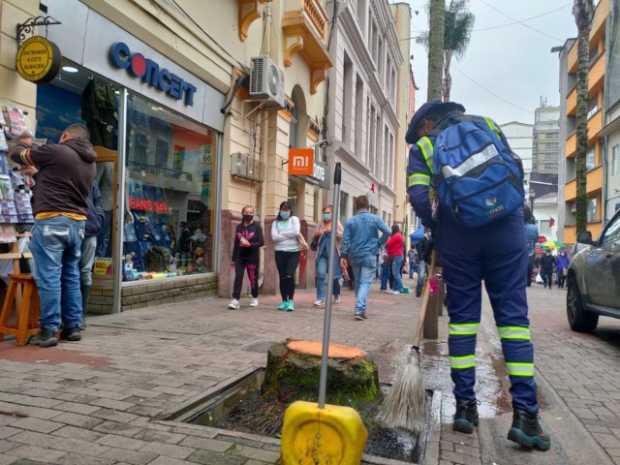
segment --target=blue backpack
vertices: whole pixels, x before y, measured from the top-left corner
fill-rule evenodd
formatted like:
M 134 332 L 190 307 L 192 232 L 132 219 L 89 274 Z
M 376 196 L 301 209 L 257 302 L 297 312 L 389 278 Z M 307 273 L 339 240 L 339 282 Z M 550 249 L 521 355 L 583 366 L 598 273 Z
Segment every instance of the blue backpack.
M 500 130 L 490 118 L 463 116 L 460 122 L 449 126 L 439 132 L 435 140 L 434 147 L 429 137 L 422 138 L 418 143 L 428 163 L 432 162 L 433 184 L 443 213 L 449 211 L 457 221 L 467 227 L 474 228 L 486 225 L 507 216 L 524 205 L 523 172 L 521 160 L 512 151 Z

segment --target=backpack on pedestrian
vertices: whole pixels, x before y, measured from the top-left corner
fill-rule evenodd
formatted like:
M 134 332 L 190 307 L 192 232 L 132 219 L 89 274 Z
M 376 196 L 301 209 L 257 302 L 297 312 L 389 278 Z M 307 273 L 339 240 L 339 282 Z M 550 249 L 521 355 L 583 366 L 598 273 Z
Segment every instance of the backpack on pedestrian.
M 474 116 L 462 115 L 459 123 L 440 128 L 433 145 L 429 137 L 423 137 L 418 143 L 433 174 L 433 185 L 442 211 L 450 212 L 458 222 L 467 227 L 474 228 L 486 225 L 509 215 L 523 206 L 524 200 L 523 180 L 524 176 L 521 160 L 511 149 L 501 131 L 491 119 Z

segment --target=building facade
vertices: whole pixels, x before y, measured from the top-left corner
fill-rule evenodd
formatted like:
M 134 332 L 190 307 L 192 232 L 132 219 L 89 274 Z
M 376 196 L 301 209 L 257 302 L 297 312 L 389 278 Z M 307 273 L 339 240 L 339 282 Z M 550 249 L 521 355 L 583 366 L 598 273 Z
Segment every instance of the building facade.
M 524 189 L 527 194 L 529 191 L 529 182 L 533 167 L 534 126 L 530 124 L 513 121 L 500 125 L 501 129 L 508 141 L 511 148 L 520 158 L 522 162 L 524 170 Z
M 541 106 L 535 110 L 535 116 L 533 132 L 533 151 L 532 170 L 539 173 L 548 174 L 558 174 L 559 150 L 559 128 L 560 108 L 547 105 L 545 101 L 541 99 Z
M 328 137 L 327 158 L 330 164 L 340 161 L 342 165 L 342 191 L 340 205 L 340 215 L 343 220 L 353 214 L 354 198 L 368 194 L 372 212 L 376 213 L 389 223 L 396 220 L 397 206 L 404 203 L 397 197 L 395 173 L 402 170 L 397 168 L 397 136 L 400 123 L 397 111 L 399 70 L 404 60 L 400 47 L 392 13 L 387 0 L 349 0 L 328 2 L 327 9 L 334 23 L 329 51 L 334 65 L 329 72 L 327 130 Z
M 610 56 L 609 44 L 618 39 L 613 27 L 612 12 L 617 10 L 617 2 L 610 0 L 600 0 L 595 9 L 590 37 L 590 66 L 588 87 L 590 99 L 590 105 L 588 113 L 588 150 L 586 159 L 587 173 L 587 228 L 595 238 L 599 236 L 604 225 L 605 213 L 604 177 L 606 154 L 605 140 L 602 134 L 606 119 L 606 95 L 609 91 L 607 73 Z M 576 172 L 575 157 L 577 146 L 575 121 L 577 101 L 577 91 L 576 87 L 578 66 L 577 41 L 571 38 L 564 45 L 560 53 L 560 82 L 561 104 L 560 127 L 560 151 L 564 159 L 560 165 L 562 169 L 559 178 L 564 181 L 563 192 L 559 198 L 563 200 L 562 231 L 557 233 L 565 243 L 572 244 L 576 243 Z
M 415 86 L 411 61 L 411 41 L 401 39 L 409 37 L 412 26 L 411 6 L 407 3 L 402 2 L 391 4 L 395 27 L 403 60 L 398 67 L 397 76 L 397 113 L 399 125 L 396 132 L 394 182 L 396 198 L 394 222 L 400 225 L 405 237 L 409 236 L 408 232 L 412 231 L 415 225 L 415 218 L 412 214 L 407 192 L 407 184 L 406 169 L 408 158 L 409 147 L 405 140 L 408 124 L 415 110 Z
M 307 237 L 313 233 L 326 197 L 326 172 L 319 149 L 314 174 L 301 177 L 288 175 L 289 147 L 319 148 L 324 128 L 327 72 L 332 64 L 327 47 L 329 23 L 323 0 L 212 0 L 208 10 L 197 0 L 162 1 L 54 0 L 1 0 L 0 69 L 0 102 L 10 122 L 21 120 L 37 139 L 54 141 L 68 123 L 82 121 L 90 127 L 98 155 L 98 181 L 105 198 L 106 224 L 100 238 L 95 269 L 95 284 L 88 311 L 105 313 L 200 295 L 218 289 L 221 295 L 229 295 L 231 284 L 230 260 L 235 228 L 244 204 L 256 207 L 258 220 L 268 232 L 281 202 L 289 199 Z M 61 23 L 34 31 L 56 43 L 63 56 L 59 74 L 48 84 L 32 84 L 16 73 L 15 59 L 18 47 L 15 27 L 36 15 L 48 15 Z M 251 98 L 247 88 L 254 57 L 266 57 L 276 70 L 279 98 Z M 261 280 L 264 292 L 275 292 L 277 286 L 272 244 L 267 231 Z M 313 282 L 312 256 L 300 269 L 299 281 L 302 287 Z

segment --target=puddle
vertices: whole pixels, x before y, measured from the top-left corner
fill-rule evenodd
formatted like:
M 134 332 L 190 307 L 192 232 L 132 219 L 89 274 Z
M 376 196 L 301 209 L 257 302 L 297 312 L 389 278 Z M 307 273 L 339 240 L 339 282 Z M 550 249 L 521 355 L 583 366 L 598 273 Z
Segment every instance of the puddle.
M 188 410 L 177 413 L 169 419 L 228 430 L 276 438 L 280 437 L 283 416 L 287 406 L 296 399 L 288 399 L 284 402 L 261 395 L 261 386 L 264 379 L 264 369 L 259 369 L 249 375 L 235 381 L 206 399 L 200 404 Z M 359 408 L 359 412 L 369 432 L 365 454 L 412 463 L 416 463 L 423 455 L 427 435 L 424 431 L 418 436 L 408 432 L 383 428 L 375 420 L 380 405 L 376 403 Z M 428 428 L 431 416 L 432 391 L 427 391 L 427 409 L 424 428 Z M 390 388 L 382 385 L 384 393 Z

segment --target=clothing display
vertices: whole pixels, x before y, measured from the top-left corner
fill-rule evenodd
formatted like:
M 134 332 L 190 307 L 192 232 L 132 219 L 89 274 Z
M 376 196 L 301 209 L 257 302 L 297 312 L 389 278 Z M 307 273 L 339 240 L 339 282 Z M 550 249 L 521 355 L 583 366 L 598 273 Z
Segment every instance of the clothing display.
M 87 126 L 90 132 L 92 145 L 100 145 L 116 151 L 118 142 L 117 97 L 114 89 L 108 81 L 97 77 L 93 77 L 82 93 L 81 104 L 81 115 Z

